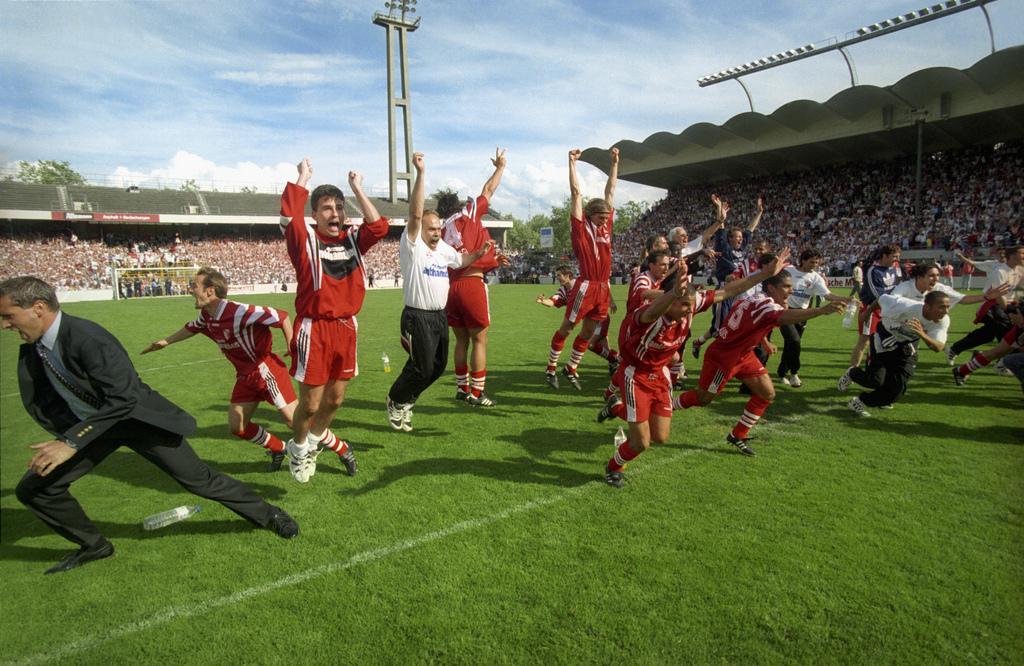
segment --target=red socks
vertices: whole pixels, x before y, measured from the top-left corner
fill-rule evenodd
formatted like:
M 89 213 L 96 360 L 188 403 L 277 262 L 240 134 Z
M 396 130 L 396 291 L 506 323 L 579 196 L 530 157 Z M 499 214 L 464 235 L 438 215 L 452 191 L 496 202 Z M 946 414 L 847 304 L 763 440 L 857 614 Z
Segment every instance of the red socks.
M 628 439 L 620 445 L 615 454 L 609 461 L 607 465 L 609 470 L 616 472 L 621 471 L 628 462 L 636 458 L 642 452 L 634 452 L 630 445 Z
M 749 436 L 750 429 L 755 426 L 771 402 L 759 396 L 753 395 L 748 401 L 742 415 L 732 431 L 732 436 L 738 439 L 745 439 Z
M 282 451 L 284 448 L 284 444 L 282 440 L 267 431 L 261 426 L 251 421 L 243 431 L 232 433 L 237 437 L 254 443 L 275 453 Z

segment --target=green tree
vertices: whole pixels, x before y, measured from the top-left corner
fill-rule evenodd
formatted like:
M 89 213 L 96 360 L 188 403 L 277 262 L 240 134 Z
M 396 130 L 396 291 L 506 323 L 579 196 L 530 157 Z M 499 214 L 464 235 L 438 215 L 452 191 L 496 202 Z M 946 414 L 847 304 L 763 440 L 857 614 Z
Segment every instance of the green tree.
M 198 186 L 196 183 L 195 179 L 186 179 L 178 190 L 183 191 L 198 191 Z
M 637 202 L 631 200 L 618 207 L 615 212 L 615 218 L 613 226 L 613 232 L 617 234 L 621 233 L 640 220 L 650 209 L 650 205 L 645 202 Z
M 18 172 L 14 180 L 28 183 L 49 184 L 86 185 L 86 181 L 83 176 L 71 168 L 68 161 L 40 160 L 34 163 L 19 160 Z
M 252 194 L 257 194 L 258 188 L 254 186 L 243 186 L 240 190 L 241 193 Z

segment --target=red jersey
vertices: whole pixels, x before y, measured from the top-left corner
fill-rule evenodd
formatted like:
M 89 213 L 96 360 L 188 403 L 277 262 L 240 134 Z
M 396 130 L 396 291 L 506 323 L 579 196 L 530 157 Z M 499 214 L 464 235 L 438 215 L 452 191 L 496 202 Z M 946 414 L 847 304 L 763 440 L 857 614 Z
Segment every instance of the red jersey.
M 444 221 L 442 233 L 443 240 L 461 253 L 471 253 L 480 249 L 492 237 L 480 220 L 489 211 L 488 198 L 479 195 L 475 200 L 471 201 L 461 210 Z M 470 267 L 486 272 L 499 266 L 493 249 L 468 267 L 456 269 L 449 268 L 449 278 L 453 280 L 461 277 Z
M 718 330 L 717 336 L 709 349 L 717 349 L 719 353 L 733 354 L 738 358 L 758 345 L 764 336 L 773 328 L 779 325 L 777 320 L 786 309 L 765 295 L 738 300 L 728 314 L 724 323 Z
M 620 353 L 627 364 L 645 372 L 657 372 L 671 363 L 673 355 L 683 344 L 688 335 L 693 316 L 710 308 L 714 302 L 715 290 L 695 291 L 695 300 L 689 313 L 679 321 L 672 321 L 663 316 L 650 323 L 641 322 L 641 316 L 650 305 L 646 305 L 633 312 L 628 313 L 621 328 L 619 337 Z
M 1006 343 L 1018 351 L 1024 349 L 1024 327 L 1016 325 L 1015 324 L 1001 340 Z
M 575 283 L 571 282 L 567 285 L 562 285 L 554 295 L 552 295 L 551 299 L 555 308 L 565 307 L 568 301 L 569 295 Z
M 611 265 L 612 233 L 614 214 L 613 210 L 606 224 L 599 226 L 588 221 L 571 217 L 571 239 L 574 253 L 579 266 L 579 277 L 584 280 L 603 282 L 609 282 L 611 271 Z
M 648 271 L 644 271 L 635 276 L 632 280 L 629 289 L 626 307 L 626 312 L 630 313 L 654 299 L 646 299 L 642 296 L 646 291 L 659 288 L 661 284 L 661 280 L 655 281 Z
M 388 233 L 388 221 L 384 217 L 342 230 L 338 238 L 325 237 L 305 222 L 305 206 L 310 193 L 304 188 L 289 182 L 282 195 L 280 224 L 286 239 L 287 250 L 297 276 L 296 318 L 331 319 L 354 316 L 361 309 L 366 289 L 366 278 L 362 255 Z
M 193 333 L 202 333 L 215 342 L 225 356 L 235 367 L 238 376 L 244 376 L 256 370 L 258 366 L 272 351 L 272 334 L 269 328 L 281 328 L 283 322 L 288 316 L 288 312 L 265 306 L 254 306 L 223 299 L 218 304 L 215 314 L 211 316 L 203 309 L 196 319 L 186 324 L 185 328 Z

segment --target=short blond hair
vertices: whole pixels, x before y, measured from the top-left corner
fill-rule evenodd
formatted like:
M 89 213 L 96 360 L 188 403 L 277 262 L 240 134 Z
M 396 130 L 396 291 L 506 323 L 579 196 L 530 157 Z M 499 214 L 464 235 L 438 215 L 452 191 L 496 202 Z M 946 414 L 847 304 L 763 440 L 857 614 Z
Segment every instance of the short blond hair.
M 588 201 L 584 209 L 584 216 L 589 219 L 591 217 L 598 214 L 605 213 L 612 214 L 612 208 L 603 198 L 595 198 Z

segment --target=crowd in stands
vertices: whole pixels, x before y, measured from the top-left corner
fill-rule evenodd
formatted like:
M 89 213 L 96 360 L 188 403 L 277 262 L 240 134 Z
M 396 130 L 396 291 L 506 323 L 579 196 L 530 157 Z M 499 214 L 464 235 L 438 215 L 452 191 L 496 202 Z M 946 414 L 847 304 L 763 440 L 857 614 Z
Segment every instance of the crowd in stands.
M 815 170 L 715 184 L 714 192 L 732 204 L 729 224 L 743 226 L 752 218 L 758 197 L 764 197 L 766 212 L 754 237 L 766 240 L 775 251 L 788 244 L 795 252 L 813 245 L 825 256 L 823 271 L 830 274 L 847 274 L 853 263 L 862 259 L 874 248 L 886 242 L 897 242 L 905 249 L 959 249 L 970 256 L 977 248 L 1020 243 L 1024 237 L 1020 219 L 1024 210 L 1024 144 L 1016 142 L 927 156 L 923 170 L 921 206 L 923 222 L 915 223 L 915 166 L 912 158 L 883 162 L 850 164 Z M 638 223 L 616 237 L 616 265 L 639 263 L 644 240 L 650 233 L 665 233 L 676 226 L 686 226 L 692 239 L 712 222 L 711 189 L 703 185 L 675 188 Z
M 774 251 L 788 244 L 795 253 L 812 246 L 824 254 L 823 273 L 844 276 L 877 246 L 895 241 L 905 249 L 959 250 L 971 257 L 978 248 L 1024 243 L 1024 144 L 1017 142 L 931 155 L 926 158 L 922 184 L 922 223 L 915 223 L 915 168 L 911 157 L 885 162 L 848 164 L 814 170 L 714 184 L 713 191 L 732 205 L 729 224 L 745 226 L 752 217 L 758 197 L 764 198 L 766 211 L 754 238 L 766 240 Z M 19 232 L 15 224 L 0 242 L 0 278 L 31 273 L 64 290 L 111 288 L 111 267 L 209 266 L 219 268 L 233 284 L 283 284 L 295 281 L 283 239 L 276 225 L 249 228 L 243 233 L 206 227 L 187 228 L 185 237 L 171 233 L 138 239 L 119 233 L 106 233 L 101 240 L 77 238 L 71 229 L 51 233 Z M 634 225 L 614 238 L 613 275 L 626 276 L 641 259 L 644 240 L 652 233 L 666 233 L 676 226 L 686 226 L 692 239 L 712 222 L 711 189 L 705 185 L 675 188 Z M 528 282 L 550 273 L 552 257 L 536 252 L 506 252 L 512 264 L 497 271 L 502 282 Z M 368 274 L 373 274 L 375 286 L 393 286 L 399 271 L 397 239 L 386 239 L 364 257 Z

